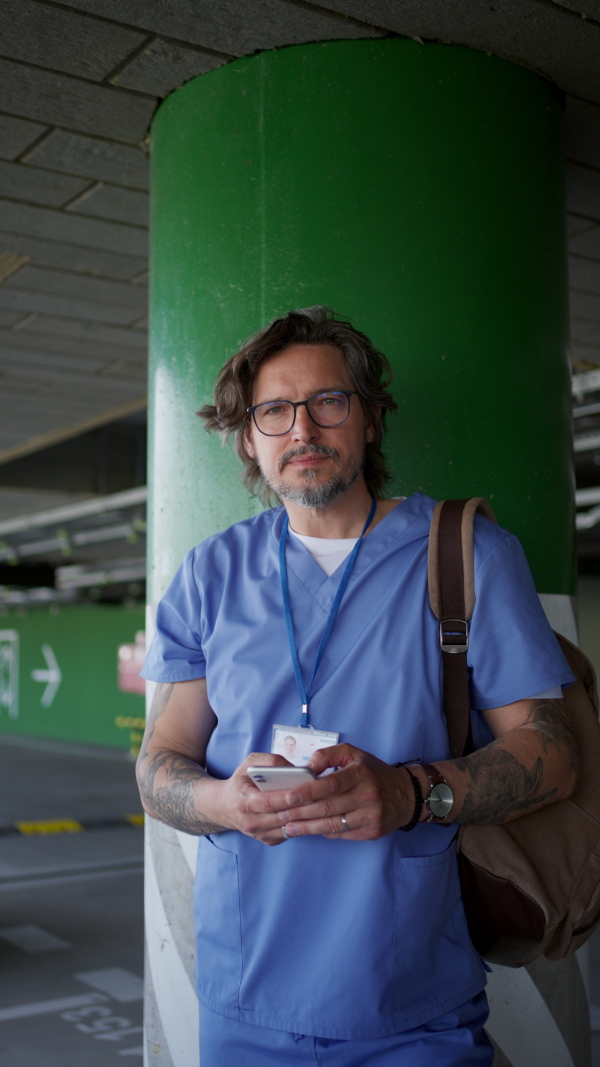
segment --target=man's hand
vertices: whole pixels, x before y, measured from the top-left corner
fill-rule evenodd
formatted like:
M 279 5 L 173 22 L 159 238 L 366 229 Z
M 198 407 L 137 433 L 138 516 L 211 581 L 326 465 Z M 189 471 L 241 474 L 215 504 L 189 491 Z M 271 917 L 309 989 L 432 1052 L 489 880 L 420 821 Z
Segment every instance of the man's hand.
M 357 841 L 376 840 L 410 821 L 414 810 L 414 793 L 409 776 L 404 769 L 392 767 L 373 756 L 349 744 L 341 744 L 316 751 L 309 764 L 318 776 L 328 767 L 340 767 L 334 773 L 286 791 L 275 791 L 267 793 L 244 791 L 244 802 L 248 807 L 245 818 L 251 813 L 273 813 L 278 821 L 280 837 L 284 826 L 288 838 L 310 834 Z M 344 828 L 341 816 L 346 818 L 349 829 Z M 276 831 L 269 830 L 267 844 Z M 252 761 L 251 757 L 241 766 L 240 771 Z
M 247 802 L 248 795 L 261 795 L 244 771 L 248 765 L 290 766 L 283 757 L 268 753 L 253 753 L 226 781 L 213 778 L 205 771 L 206 747 L 217 720 L 208 701 L 206 680 L 202 678 L 186 682 L 157 684 L 136 769 L 142 805 L 150 816 L 188 834 L 199 836 L 235 829 L 255 837 L 267 845 L 282 844 L 285 839 L 278 816 L 266 808 L 252 811 Z
M 483 713 L 496 738 L 491 743 L 466 757 L 450 761 L 436 761 L 436 765 L 451 787 L 456 800 L 446 822 L 491 824 L 507 822 L 525 813 L 569 796 L 576 783 L 577 753 L 572 731 L 561 700 L 537 700 L 527 699 Z M 327 768 L 339 766 L 341 770 L 289 791 L 249 796 L 248 802 L 254 811 L 276 812 L 289 837 L 313 834 L 350 840 L 374 840 L 409 822 L 414 810 L 414 794 L 409 776 L 404 768 L 395 769 L 354 746 L 343 744 L 315 752 L 310 763 L 317 776 Z M 426 771 L 416 763 L 409 769 L 419 779 L 423 795 L 429 790 Z M 420 820 L 428 819 L 428 811 L 424 806 Z M 346 819 L 348 830 L 343 827 L 342 816 Z
M 251 753 L 228 780 L 216 783 L 219 791 L 219 807 L 224 828 L 237 830 L 269 846 L 280 845 L 286 840 L 282 830 L 282 822 L 278 814 L 279 807 L 285 807 L 287 791 L 261 792 L 246 773 L 248 766 L 288 767 L 292 765 L 284 757 L 271 753 Z
M 317 776 L 328 767 L 341 767 L 336 772 L 295 789 L 261 792 L 246 774 L 248 766 L 292 766 L 283 756 L 270 753 L 251 753 L 227 780 L 215 780 L 205 771 L 206 747 L 217 720 L 208 701 L 205 678 L 192 681 L 157 685 L 138 762 L 137 775 L 144 810 L 154 818 L 186 833 L 198 836 L 236 830 L 268 846 L 281 845 L 290 837 L 302 834 L 322 834 L 328 837 L 345 837 L 351 840 L 369 840 L 384 836 L 410 820 L 414 809 L 414 795 L 408 774 L 403 769 L 395 769 L 356 747 L 344 744 L 316 752 L 311 762 Z M 341 816 L 347 819 L 349 830 L 345 832 Z

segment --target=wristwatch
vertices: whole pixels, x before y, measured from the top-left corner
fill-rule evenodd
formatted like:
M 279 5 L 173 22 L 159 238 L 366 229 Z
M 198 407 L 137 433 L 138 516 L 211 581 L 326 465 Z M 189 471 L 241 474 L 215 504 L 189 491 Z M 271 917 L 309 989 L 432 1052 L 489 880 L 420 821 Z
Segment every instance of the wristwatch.
M 454 796 L 451 788 L 435 766 L 428 764 L 420 764 L 427 775 L 429 783 L 429 790 L 424 799 L 424 804 L 429 812 L 426 822 L 442 822 L 451 813 L 454 802 Z

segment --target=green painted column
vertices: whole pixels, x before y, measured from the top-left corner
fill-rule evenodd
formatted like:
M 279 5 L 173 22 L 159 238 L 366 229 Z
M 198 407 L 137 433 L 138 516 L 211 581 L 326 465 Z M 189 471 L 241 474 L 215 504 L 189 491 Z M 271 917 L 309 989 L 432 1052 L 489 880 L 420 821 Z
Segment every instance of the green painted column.
M 459 47 L 392 39 L 381 41 L 347 41 L 286 48 L 242 59 L 191 81 L 162 103 L 152 129 L 151 436 L 151 600 L 159 598 L 185 550 L 206 536 L 251 513 L 258 507 L 238 483 L 237 460 L 204 432 L 193 412 L 209 399 L 217 370 L 242 339 L 274 316 L 292 307 L 326 302 L 368 333 L 393 362 L 399 411 L 387 440 L 398 494 L 421 489 L 436 497 L 486 494 L 502 522 L 522 538 L 541 594 L 574 593 L 573 487 L 571 470 L 561 101 L 552 86 L 529 71 L 498 58 Z
M 465 48 L 393 38 L 288 47 L 238 60 L 187 83 L 161 104 L 152 128 L 149 599 L 155 605 L 188 548 L 261 507 L 241 486 L 237 459 L 204 431 L 194 412 L 210 399 L 217 371 L 245 337 L 290 308 L 327 303 L 372 337 L 393 364 L 398 410 L 387 441 L 396 495 L 420 489 L 436 497 L 485 495 L 503 524 L 521 536 L 547 610 L 574 594 L 574 540 L 569 375 L 566 355 L 567 315 L 561 100 L 551 85 L 520 66 Z M 197 1057 L 192 965 L 190 961 L 192 880 L 195 840 L 148 819 L 146 1040 L 148 1056 L 165 1049 L 164 1067 L 196 1067 Z M 546 973 L 546 960 L 518 977 L 496 968 L 491 979 L 492 1032 L 499 1042 L 498 1067 L 586 1065 L 589 1055 L 582 985 L 574 958 Z

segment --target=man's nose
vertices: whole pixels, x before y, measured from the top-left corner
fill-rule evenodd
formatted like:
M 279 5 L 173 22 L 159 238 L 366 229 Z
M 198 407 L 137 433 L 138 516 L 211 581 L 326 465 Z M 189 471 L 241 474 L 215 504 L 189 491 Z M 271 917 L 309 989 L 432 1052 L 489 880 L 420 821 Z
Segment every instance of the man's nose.
M 299 406 L 296 410 L 296 418 L 291 433 L 292 438 L 297 441 L 306 442 L 313 440 L 318 436 L 319 428 L 315 422 L 311 419 L 306 406 Z

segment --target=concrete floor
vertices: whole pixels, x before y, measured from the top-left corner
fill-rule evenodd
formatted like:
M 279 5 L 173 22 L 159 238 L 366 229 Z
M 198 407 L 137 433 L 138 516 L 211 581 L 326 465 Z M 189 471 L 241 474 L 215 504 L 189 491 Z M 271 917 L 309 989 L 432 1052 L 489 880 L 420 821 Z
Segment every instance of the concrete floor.
M 29 836 L 2 836 L 0 848 L 0 1062 L 12 1067 L 99 1067 L 142 1060 L 143 885 L 143 830 L 129 825 L 80 832 Z M 102 751 L 43 743 L 26 745 L 0 740 L 0 829 L 16 821 L 57 819 L 112 820 L 141 810 L 131 761 Z
M 10 1067 L 99 1067 L 142 1061 L 143 883 L 143 831 L 128 825 L 80 832 L 29 836 L 2 836 L 2 827 L 17 821 L 58 819 L 113 820 L 141 810 L 131 760 L 113 752 L 46 742 L 22 742 L 0 737 L 0 1062 Z M 590 941 L 590 994 L 592 1005 L 592 1067 L 600 1067 L 600 930 Z

